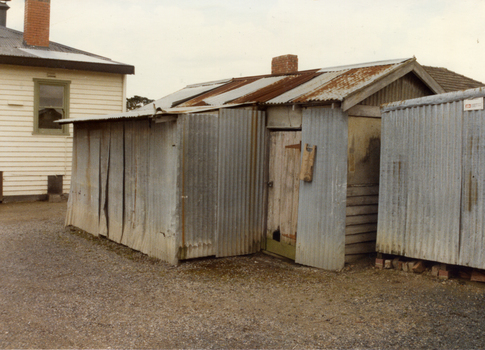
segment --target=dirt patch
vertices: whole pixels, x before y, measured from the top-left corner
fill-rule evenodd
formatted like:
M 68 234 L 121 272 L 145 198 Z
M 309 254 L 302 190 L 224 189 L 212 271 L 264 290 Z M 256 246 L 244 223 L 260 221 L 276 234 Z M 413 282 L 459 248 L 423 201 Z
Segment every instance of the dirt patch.
M 191 260 L 174 267 L 112 242 L 63 227 L 66 203 L 39 203 L 0 204 L 0 348 L 340 348 L 482 348 L 485 335 L 485 289 L 482 284 L 451 280 L 443 282 L 425 274 L 420 275 L 388 270 L 376 270 L 369 264 L 352 265 L 338 273 L 309 268 L 261 254 L 232 258 Z

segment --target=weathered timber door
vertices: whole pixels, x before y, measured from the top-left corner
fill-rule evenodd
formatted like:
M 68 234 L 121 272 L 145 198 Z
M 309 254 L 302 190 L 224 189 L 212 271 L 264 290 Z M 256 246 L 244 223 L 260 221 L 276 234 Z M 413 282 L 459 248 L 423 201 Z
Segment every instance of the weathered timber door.
M 301 157 L 301 131 L 276 131 L 270 133 L 269 144 L 269 161 L 268 206 L 267 226 L 266 235 L 266 250 L 273 253 L 287 257 L 294 260 L 295 256 L 297 233 L 299 190 L 300 181 L 299 177 Z

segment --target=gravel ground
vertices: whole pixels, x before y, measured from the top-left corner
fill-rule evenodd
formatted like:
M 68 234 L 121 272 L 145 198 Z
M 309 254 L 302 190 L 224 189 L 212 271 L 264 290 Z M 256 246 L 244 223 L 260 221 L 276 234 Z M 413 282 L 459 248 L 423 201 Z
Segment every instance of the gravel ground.
M 430 349 L 485 348 L 485 285 L 458 280 L 440 281 L 426 274 L 420 275 L 389 270 L 376 270 L 368 263 L 349 266 L 337 273 L 305 267 L 262 254 L 233 258 L 192 260 L 174 267 L 109 241 L 63 227 L 66 203 L 36 203 L 0 204 L 0 348 L 327 348 L 421 348 Z

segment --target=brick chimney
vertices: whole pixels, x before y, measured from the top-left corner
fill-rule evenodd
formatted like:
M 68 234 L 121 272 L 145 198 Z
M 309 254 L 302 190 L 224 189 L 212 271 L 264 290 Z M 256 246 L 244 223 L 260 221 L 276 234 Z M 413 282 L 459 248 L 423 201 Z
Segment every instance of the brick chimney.
M 272 71 L 271 69 L 272 74 L 283 74 L 294 73 L 298 71 L 298 56 L 289 54 L 287 55 L 280 56 L 272 58 Z
M 0 3 L 0 26 L 6 27 L 7 12 L 10 7 L 6 4 L 7 1 L 11 1 L 9 0 L 1 0 Z
M 28 45 L 35 46 L 48 47 L 49 45 L 50 8 L 50 0 L 25 0 L 24 32 L 24 42 Z

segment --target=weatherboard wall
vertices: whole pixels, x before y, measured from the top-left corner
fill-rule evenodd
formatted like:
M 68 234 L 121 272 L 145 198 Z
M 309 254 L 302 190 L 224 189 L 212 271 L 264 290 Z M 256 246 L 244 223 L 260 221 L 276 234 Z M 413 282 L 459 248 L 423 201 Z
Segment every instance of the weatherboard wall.
M 70 136 L 64 136 L 34 135 L 34 78 L 70 81 L 70 117 L 78 117 L 119 112 L 123 110 L 124 100 L 123 76 L 119 74 L 95 73 L 91 72 L 56 69 L 33 68 L 8 65 L 0 65 L 0 169 L 3 173 L 3 194 L 6 198 L 14 196 L 35 196 L 47 194 L 47 175 L 63 175 L 63 194 L 69 191 L 71 175 L 72 143 L 72 126 L 70 126 Z

